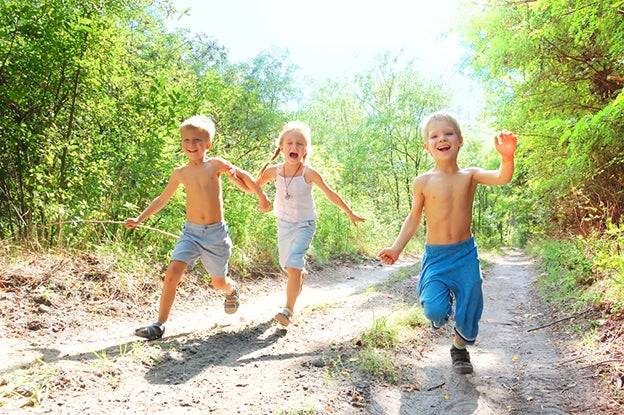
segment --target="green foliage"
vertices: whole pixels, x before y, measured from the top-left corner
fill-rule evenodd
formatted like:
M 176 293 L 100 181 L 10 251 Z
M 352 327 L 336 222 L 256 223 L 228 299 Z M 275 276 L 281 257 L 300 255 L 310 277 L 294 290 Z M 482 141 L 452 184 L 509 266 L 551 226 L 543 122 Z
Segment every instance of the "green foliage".
M 355 77 L 355 82 L 336 83 L 330 81 L 316 89 L 305 109 L 306 114 L 315 126 L 316 145 L 327 165 L 337 169 L 340 179 L 351 192 L 348 196 L 361 199 L 366 205 L 370 205 L 374 213 L 392 223 L 398 218 L 405 215 L 411 204 L 411 184 L 417 173 L 426 169 L 430 165 L 425 153 L 418 123 L 427 114 L 447 104 L 444 90 L 438 83 L 424 80 L 414 69 L 411 61 L 401 68 L 397 57 L 379 56 L 377 63 L 367 72 Z
M 131 250 L 150 249 L 155 258 L 166 259 L 174 241 L 156 233 L 143 230 L 128 231 L 115 222 L 138 215 L 164 188 L 173 169 L 187 161 L 181 152 L 177 126 L 181 120 L 196 113 L 211 114 L 217 125 L 217 137 L 209 155 L 223 157 L 244 169 L 253 171 L 272 149 L 271 134 L 287 119 L 282 108 L 296 92 L 291 82 L 291 69 L 285 53 L 262 54 L 248 64 L 230 65 L 223 48 L 204 34 L 188 38 L 184 31 L 167 32 L 164 21 L 173 10 L 168 1 L 154 2 L 144 0 L 88 2 L 50 0 L 25 3 L 9 0 L 0 4 L 0 63 L 0 135 L 0 239 L 31 240 L 45 247 L 54 245 L 93 249 L 106 244 L 122 242 Z M 244 248 L 234 260 L 235 266 L 254 260 L 248 256 L 266 251 L 265 246 L 254 246 L 256 236 L 266 243 L 274 239 L 275 234 L 264 218 L 257 214 L 254 198 L 224 184 L 224 204 L 235 244 Z M 160 213 L 145 224 L 177 235 L 184 221 L 185 198 L 181 189 Z M 271 263 L 271 259 L 260 258 L 260 262 Z M 97 226 L 86 221 L 99 221 Z
M 614 314 L 624 309 L 624 256 L 621 249 L 624 244 L 624 224 L 617 226 L 609 224 L 607 232 L 603 234 L 595 233 L 590 236 L 556 240 L 545 239 L 533 244 L 532 248 L 542 259 L 541 267 L 545 272 L 545 276 L 540 282 L 545 291 L 551 299 L 566 303 L 571 303 L 576 308 L 582 307 L 588 302 L 597 305 L 603 305 Z
M 617 1 L 606 2 L 557 0 L 545 2 L 521 2 L 477 7 L 472 3 L 466 6 L 461 30 L 467 43 L 472 49 L 468 62 L 475 75 L 480 78 L 488 93 L 489 113 L 496 117 L 497 123 L 517 132 L 520 137 L 515 184 L 525 190 L 515 198 L 524 207 L 538 209 L 540 214 L 514 217 L 520 231 L 514 238 L 524 242 L 531 233 L 541 233 L 548 229 L 586 233 L 591 228 L 604 230 L 608 217 L 618 221 L 624 211 L 622 187 L 622 101 L 621 97 L 624 69 L 622 38 L 624 24 Z

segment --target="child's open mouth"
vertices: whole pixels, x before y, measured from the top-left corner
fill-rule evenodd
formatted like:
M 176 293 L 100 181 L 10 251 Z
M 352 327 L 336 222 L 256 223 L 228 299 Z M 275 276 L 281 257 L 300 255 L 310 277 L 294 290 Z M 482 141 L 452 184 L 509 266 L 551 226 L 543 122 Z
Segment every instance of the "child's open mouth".
M 444 152 L 450 150 L 450 146 L 440 146 L 442 147 L 438 147 L 438 151 Z
M 294 152 L 290 152 L 292 153 L 289 153 L 289 157 L 293 159 L 297 159 L 298 158 L 298 154 Z

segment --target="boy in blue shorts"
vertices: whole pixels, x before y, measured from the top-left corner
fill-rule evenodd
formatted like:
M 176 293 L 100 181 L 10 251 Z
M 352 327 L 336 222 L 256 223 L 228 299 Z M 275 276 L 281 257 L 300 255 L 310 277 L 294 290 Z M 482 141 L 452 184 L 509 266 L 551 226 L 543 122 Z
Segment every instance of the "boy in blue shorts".
M 266 195 L 248 172 L 242 170 L 223 159 L 207 157 L 206 152 L 210 149 L 215 132 L 215 126 L 211 119 L 201 115 L 196 115 L 182 122 L 179 127 L 182 148 L 189 161 L 174 170 L 164 191 L 136 218 L 128 218 L 123 225 L 129 228 L 134 228 L 140 223 L 159 211 L 166 205 L 178 187 L 183 184 L 186 192 L 186 220 L 181 237 L 174 248 L 166 274 L 162 290 L 157 321 L 147 326 L 138 328 L 134 333 L 138 336 L 153 340 L 161 338 L 165 330 L 164 324 L 167 320 L 174 301 L 178 284 L 185 270 L 192 267 L 198 257 L 207 271 L 211 274 L 213 287 L 226 293 L 224 308 L 226 313 L 235 313 L 239 306 L 239 290 L 237 284 L 227 276 L 228 266 L 232 245 L 224 219 L 220 176 L 224 174 L 243 191 L 255 193 L 259 200 L 259 211 L 268 212 L 271 208 L 271 204 Z
M 417 176 L 413 183 L 413 205 L 393 245 L 380 251 L 378 256 L 385 264 L 393 264 L 418 229 L 424 211 L 427 223 L 426 240 L 418 289 L 425 316 L 429 319 L 434 330 L 447 322 L 451 315 L 454 297 L 455 305 L 454 341 L 450 352 L 455 373 L 468 374 L 474 372 L 466 346 L 474 344 L 483 307 L 482 281 L 476 244 L 471 232 L 472 207 L 477 184 L 498 185 L 509 183 L 513 176 L 514 168 L 514 156 L 517 140 L 514 134 L 505 130 L 497 134 L 494 141 L 496 150 L 501 154 L 502 160 L 498 170 L 486 170 L 476 167 L 458 168 L 457 157 L 463 141 L 459 125 L 454 115 L 444 110 L 432 114 L 424 121 L 422 129 L 425 149 L 433 156 L 435 164 L 433 169 Z

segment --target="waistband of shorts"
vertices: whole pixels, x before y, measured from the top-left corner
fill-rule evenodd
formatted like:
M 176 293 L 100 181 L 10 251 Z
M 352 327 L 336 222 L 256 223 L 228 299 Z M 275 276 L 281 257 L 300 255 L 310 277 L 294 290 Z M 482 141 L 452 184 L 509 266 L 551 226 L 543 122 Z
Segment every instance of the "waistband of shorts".
M 220 229 L 225 227 L 227 230 L 227 225 L 225 221 L 222 221 L 207 225 L 194 223 L 192 222 L 186 221 L 184 225 L 185 228 L 190 231 L 202 231 L 209 230 Z
M 467 249 L 473 248 L 475 245 L 474 235 L 467 240 L 452 244 L 435 245 L 425 244 L 425 252 L 429 254 L 436 254 L 454 252 L 461 251 Z

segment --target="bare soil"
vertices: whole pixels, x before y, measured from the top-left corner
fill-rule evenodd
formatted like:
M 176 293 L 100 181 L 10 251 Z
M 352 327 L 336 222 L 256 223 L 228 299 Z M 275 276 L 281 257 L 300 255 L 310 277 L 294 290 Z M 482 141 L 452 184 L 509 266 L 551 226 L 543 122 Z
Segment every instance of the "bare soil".
M 117 296 L 107 279 L 113 278 L 104 265 L 89 257 L 38 262 L 40 287 L 24 275 L 27 270 L 8 266 L 0 275 L 0 413 L 34 414 L 406 414 L 624 414 L 623 405 L 614 398 L 618 380 L 602 371 L 604 355 L 621 359 L 622 325 L 602 324 L 605 350 L 586 350 L 579 341 L 581 333 L 564 328 L 585 327 L 586 315 L 551 324 L 564 316 L 545 305 L 535 286 L 537 278 L 534 261 L 520 250 L 508 250 L 504 255 L 488 257 L 484 278 L 485 307 L 478 343 L 470 349 L 475 371 L 474 375 L 454 375 L 450 363 L 451 325 L 436 331 L 424 328 L 418 336 L 391 351 L 400 378 L 391 379 L 382 372 L 373 377 L 360 367 L 360 336 L 380 318 L 405 305 L 417 305 L 418 257 L 385 267 L 375 261 L 313 270 L 298 301 L 297 323 L 284 330 L 271 321 L 285 299 L 285 277 L 242 281 L 242 306 L 234 316 L 223 313 L 223 296 L 202 284 L 181 286 L 163 340 L 148 342 L 133 336 L 133 330 L 155 318 L 159 286 L 147 287 L 141 302 Z M 83 288 L 63 286 L 46 278 L 69 267 L 82 274 Z M 411 276 L 394 278 L 402 270 Z M 82 297 L 74 293 L 84 289 Z

